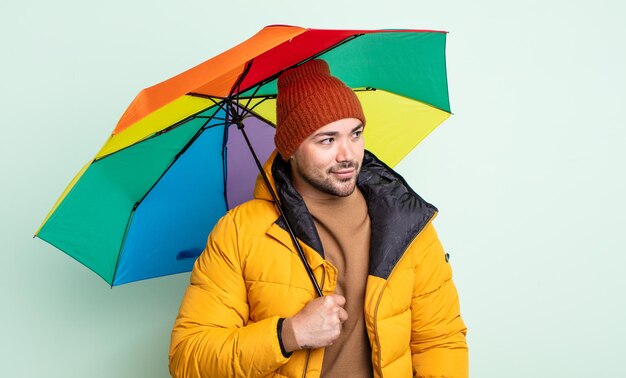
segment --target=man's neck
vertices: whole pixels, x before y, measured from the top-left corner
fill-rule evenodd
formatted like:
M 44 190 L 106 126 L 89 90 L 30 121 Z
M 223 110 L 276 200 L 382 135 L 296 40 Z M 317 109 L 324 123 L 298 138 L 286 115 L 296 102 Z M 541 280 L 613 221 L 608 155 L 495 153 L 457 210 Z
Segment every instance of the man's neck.
M 350 195 L 346 196 L 337 196 L 324 193 L 314 193 L 310 196 L 310 192 L 301 192 L 296 188 L 302 197 L 307 206 L 311 206 L 312 205 L 317 207 L 332 208 L 339 208 L 350 205 L 354 202 L 358 195 L 356 186 L 355 189 Z

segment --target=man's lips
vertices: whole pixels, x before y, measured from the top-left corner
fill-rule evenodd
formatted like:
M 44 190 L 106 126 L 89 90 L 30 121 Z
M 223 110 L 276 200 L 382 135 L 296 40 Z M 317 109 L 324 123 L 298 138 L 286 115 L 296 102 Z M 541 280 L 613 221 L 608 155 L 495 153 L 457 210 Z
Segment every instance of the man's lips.
M 349 168 L 347 169 L 333 170 L 330 172 L 339 178 L 351 178 L 354 174 L 356 171 L 356 169 L 354 168 Z

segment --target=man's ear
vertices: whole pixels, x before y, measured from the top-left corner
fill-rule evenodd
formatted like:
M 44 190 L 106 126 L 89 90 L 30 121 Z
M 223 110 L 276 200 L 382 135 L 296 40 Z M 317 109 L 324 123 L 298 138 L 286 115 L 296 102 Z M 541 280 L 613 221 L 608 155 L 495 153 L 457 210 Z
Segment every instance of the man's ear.
M 289 168 L 288 170 L 291 178 L 292 176 L 293 178 L 293 170 L 295 165 L 295 161 L 296 161 L 294 156 L 292 155 L 286 162 Z

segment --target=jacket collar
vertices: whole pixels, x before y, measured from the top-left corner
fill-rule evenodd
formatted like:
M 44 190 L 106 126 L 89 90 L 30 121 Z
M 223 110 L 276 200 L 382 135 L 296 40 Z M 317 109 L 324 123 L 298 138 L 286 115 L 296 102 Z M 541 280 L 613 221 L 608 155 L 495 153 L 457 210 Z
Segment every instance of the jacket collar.
M 411 243 L 433 218 L 437 212 L 436 207 L 422 199 L 406 182 L 403 177 L 383 163 L 370 152 L 366 151 L 363 163 L 363 168 L 359 176 L 357 184 L 365 196 L 371 221 L 370 263 L 369 274 L 386 279 Z
M 414 192 L 402 177 L 369 152 L 365 151 L 364 159 L 357 183 L 367 202 L 371 223 L 370 267 L 369 274 L 383 278 L 387 278 L 410 244 L 437 213 L 437 209 Z M 276 191 L 286 217 L 298 238 L 311 247 L 323 258 L 324 254 L 323 247 L 312 218 L 302 198 L 292 184 L 289 164 L 274 152 L 264 167 L 272 185 Z M 271 196 L 262 180 L 257 179 L 255 198 L 271 200 Z M 283 218 L 279 218 L 276 222 L 281 228 L 286 229 Z

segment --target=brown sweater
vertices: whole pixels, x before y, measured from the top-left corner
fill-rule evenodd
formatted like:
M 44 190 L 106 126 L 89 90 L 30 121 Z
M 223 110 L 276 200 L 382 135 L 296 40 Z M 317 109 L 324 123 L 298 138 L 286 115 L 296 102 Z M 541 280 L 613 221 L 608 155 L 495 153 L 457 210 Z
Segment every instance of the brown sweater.
M 361 192 L 357 189 L 349 197 L 339 197 L 328 200 L 322 200 L 304 197 L 305 202 L 313 218 L 323 246 L 325 259 L 338 269 L 335 294 L 343 295 L 346 299 L 345 309 L 348 313 L 348 320 L 343 324 L 340 338 L 332 346 L 326 347 L 323 362 L 322 377 L 372 377 L 371 350 L 366 332 L 363 311 L 365 290 L 368 273 L 370 240 L 370 221 L 367 205 Z

